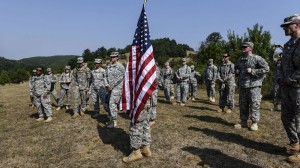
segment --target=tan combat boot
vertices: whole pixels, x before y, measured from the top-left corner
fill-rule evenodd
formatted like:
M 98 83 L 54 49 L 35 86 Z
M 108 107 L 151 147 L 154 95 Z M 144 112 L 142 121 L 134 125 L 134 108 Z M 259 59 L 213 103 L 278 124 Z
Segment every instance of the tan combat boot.
M 300 154 L 296 154 L 296 155 L 289 156 L 287 159 L 289 162 L 294 163 L 300 163 Z
M 141 152 L 143 156 L 148 157 L 152 156 L 152 151 L 151 153 L 150 146 L 148 145 L 143 147 Z
M 193 101 L 195 101 L 195 98 L 193 97 L 190 99 Z
M 121 160 L 126 163 L 130 163 L 141 159 L 143 158 L 143 155 L 142 155 L 140 150 L 139 149 L 137 150 L 132 151 L 130 155 L 127 157 L 125 157 Z
M 185 103 L 180 103 L 180 106 L 185 106 Z
M 44 122 L 48 123 L 52 121 L 52 117 L 50 115 Z
M 220 108 L 216 111 L 219 113 L 224 112 L 224 108 Z
M 44 121 L 44 119 L 45 118 L 41 117 L 37 119 L 35 120 L 37 121 Z
M 257 131 L 258 129 L 258 124 L 256 123 L 252 123 L 251 127 L 250 128 L 251 131 Z
M 56 109 L 58 112 L 61 108 L 62 107 L 57 107 Z
M 78 117 L 79 117 L 79 115 L 77 111 L 76 113 L 73 113 L 75 114 L 71 117 L 74 119 Z
M 211 102 L 215 103 L 215 97 L 211 97 Z
M 285 147 L 288 154 L 295 154 L 299 152 L 300 148 L 299 143 L 292 143 L 294 144 L 290 144 Z
M 150 127 L 154 125 L 155 123 L 155 121 L 153 120 L 151 121 L 149 121 L 149 123 Z
M 107 128 L 115 128 L 117 125 L 117 121 L 115 120 L 111 120 L 109 124 L 108 126 L 107 124 Z
M 227 109 L 225 112 L 225 113 L 229 113 L 227 114 L 232 113 L 232 110 L 231 109 Z

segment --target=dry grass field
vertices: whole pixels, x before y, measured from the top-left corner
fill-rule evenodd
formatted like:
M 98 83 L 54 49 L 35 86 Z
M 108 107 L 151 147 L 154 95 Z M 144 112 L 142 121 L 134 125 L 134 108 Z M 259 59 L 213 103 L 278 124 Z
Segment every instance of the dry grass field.
M 239 120 L 238 106 L 232 114 L 217 113 L 218 105 L 207 103 L 205 93 L 202 88 L 198 94 L 198 99 L 194 102 L 189 101 L 185 107 L 175 106 L 164 103 L 163 94 L 160 90 L 157 121 L 152 130 L 153 141 L 152 145 L 153 157 L 144 159 L 131 164 L 124 164 L 121 159 L 130 153 L 128 130 L 129 126 L 129 121 L 125 115 L 120 113 L 118 120 L 118 128 L 112 129 L 105 128 L 104 123 L 108 120 L 107 115 L 101 108 L 101 118 L 97 120 L 91 117 L 92 110 L 87 112 L 85 116 L 75 119 L 71 119 L 70 111 L 61 110 L 57 112 L 53 106 L 54 117 L 52 123 L 35 122 L 36 110 L 29 107 L 28 83 L 15 85 L 0 86 L 0 168 L 17 167 L 24 168 L 49 167 L 53 168 L 60 167 L 80 168 L 85 167 L 165 167 L 236 167 L 240 168 L 257 167 L 298 167 L 285 161 L 287 156 L 283 147 L 289 142 L 280 120 L 280 113 L 268 111 L 273 105 L 268 101 L 263 101 L 261 107 L 261 121 L 258 132 L 252 132 L 246 129 L 236 130 L 232 126 Z

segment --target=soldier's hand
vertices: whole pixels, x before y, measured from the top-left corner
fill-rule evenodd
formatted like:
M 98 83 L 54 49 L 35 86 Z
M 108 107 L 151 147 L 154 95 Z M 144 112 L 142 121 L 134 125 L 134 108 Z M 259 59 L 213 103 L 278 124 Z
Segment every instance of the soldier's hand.
M 108 85 L 107 88 L 108 91 L 112 91 L 112 89 L 111 85 Z
M 238 68 L 235 72 L 236 75 L 237 73 L 237 76 L 240 72 L 240 70 Z
M 246 72 L 249 73 L 253 72 L 252 71 L 252 69 L 250 68 L 246 68 Z
M 42 96 L 44 100 L 45 99 L 46 99 L 48 94 L 46 93 Z

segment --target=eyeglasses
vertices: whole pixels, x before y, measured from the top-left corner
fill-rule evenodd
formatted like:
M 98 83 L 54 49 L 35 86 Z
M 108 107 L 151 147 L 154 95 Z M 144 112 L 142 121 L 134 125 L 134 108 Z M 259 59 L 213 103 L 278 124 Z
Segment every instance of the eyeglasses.
M 248 46 L 242 46 L 242 48 L 248 48 Z

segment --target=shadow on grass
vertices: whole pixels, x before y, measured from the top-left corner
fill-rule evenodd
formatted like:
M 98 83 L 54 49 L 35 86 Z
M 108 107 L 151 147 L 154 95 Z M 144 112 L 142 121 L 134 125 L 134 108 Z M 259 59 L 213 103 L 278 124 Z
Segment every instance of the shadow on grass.
M 203 129 L 194 127 L 189 127 L 188 130 L 198 131 L 202 132 L 208 136 L 214 137 L 215 138 L 221 141 L 225 142 L 229 142 L 239 144 L 244 146 L 245 147 L 254 149 L 258 151 L 266 152 L 267 153 L 277 155 L 281 155 L 285 156 L 284 149 L 283 147 L 278 146 L 271 144 L 262 142 L 258 142 L 248 139 L 245 138 L 240 135 L 235 134 L 231 133 L 220 132 L 215 130 L 207 129 L 208 128 Z
M 202 107 L 196 106 L 191 106 L 187 105 L 186 107 L 187 107 L 198 110 L 206 110 L 216 112 L 216 109 L 213 109 L 208 107 L 200 106 Z
M 130 146 L 130 141 L 129 136 L 123 129 L 119 128 L 115 128 L 111 129 L 97 125 L 97 127 L 98 133 L 100 138 L 104 144 L 110 144 L 115 150 L 120 151 L 125 155 L 129 155 L 131 151 Z
M 221 118 L 209 116 L 204 116 L 190 115 L 186 115 L 183 117 L 190 118 L 194 118 L 199 120 L 202 121 L 210 123 L 215 123 L 224 125 L 232 127 L 234 124 L 228 122 Z
M 205 148 L 203 149 L 191 146 L 187 147 L 182 148 L 183 151 L 186 151 L 194 155 L 200 156 L 201 162 L 198 163 L 199 166 L 206 167 L 232 167 L 251 168 L 258 168 L 261 166 L 257 166 L 253 164 L 249 163 L 243 161 L 227 155 L 218 150 Z

